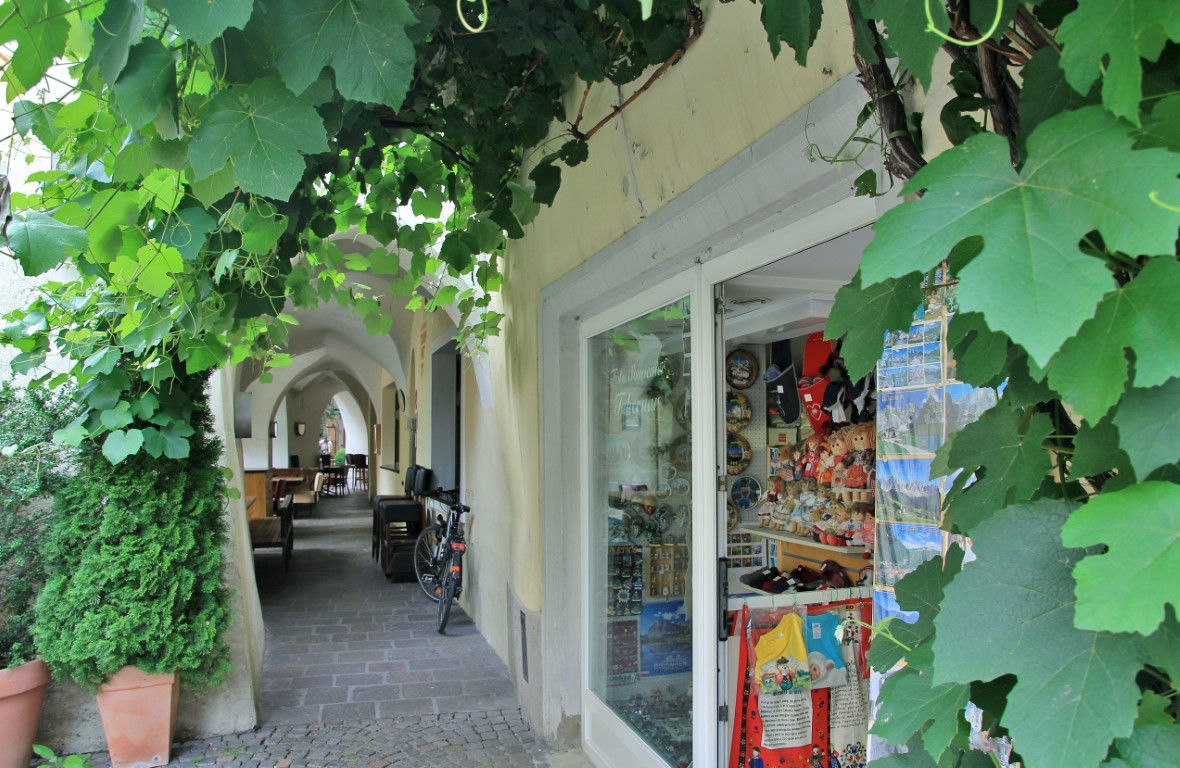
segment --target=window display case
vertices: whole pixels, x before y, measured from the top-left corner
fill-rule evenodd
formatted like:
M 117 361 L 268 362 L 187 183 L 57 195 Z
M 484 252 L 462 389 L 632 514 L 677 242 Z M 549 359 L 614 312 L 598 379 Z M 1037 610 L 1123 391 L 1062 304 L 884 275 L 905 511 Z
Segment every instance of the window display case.
M 590 690 L 672 766 L 688 765 L 692 757 L 692 639 L 690 557 L 692 538 L 691 427 L 689 302 L 686 298 L 588 339 L 590 387 L 590 578 L 591 589 L 589 631 Z

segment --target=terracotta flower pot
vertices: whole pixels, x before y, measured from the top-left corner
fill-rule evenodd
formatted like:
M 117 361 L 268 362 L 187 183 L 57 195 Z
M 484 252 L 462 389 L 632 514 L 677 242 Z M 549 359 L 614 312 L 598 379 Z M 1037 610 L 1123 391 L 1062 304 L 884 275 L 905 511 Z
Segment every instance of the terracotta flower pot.
M 0 768 L 27 768 L 32 756 L 32 747 L 39 724 L 41 709 L 50 675 L 46 664 L 38 659 L 16 667 L 0 670 Z
M 113 768 L 151 768 L 169 763 L 170 747 L 175 727 L 179 690 L 178 676 L 174 674 L 149 674 L 134 667 L 124 667 L 101 686 L 97 695 L 98 707 Z

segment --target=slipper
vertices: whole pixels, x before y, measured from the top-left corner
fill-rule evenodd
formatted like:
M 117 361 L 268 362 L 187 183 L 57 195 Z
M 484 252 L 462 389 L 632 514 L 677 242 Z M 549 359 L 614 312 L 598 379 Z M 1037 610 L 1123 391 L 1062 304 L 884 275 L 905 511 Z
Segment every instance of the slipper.
M 791 576 L 801 583 L 808 583 L 818 581 L 822 581 L 823 577 L 821 573 L 805 565 L 800 565 L 791 571 Z
M 852 586 L 850 581 L 841 566 L 836 562 L 832 560 L 826 560 L 821 565 L 821 572 L 825 583 L 832 588 L 847 588 Z
M 778 576 L 780 572 L 775 566 L 769 566 L 758 571 L 750 572 L 739 577 L 739 581 L 748 586 L 760 588 L 762 584 L 771 580 Z
M 780 573 L 778 577 L 762 586 L 764 590 L 773 594 L 779 594 L 790 591 L 798 591 L 802 586 L 800 583 L 789 575 Z

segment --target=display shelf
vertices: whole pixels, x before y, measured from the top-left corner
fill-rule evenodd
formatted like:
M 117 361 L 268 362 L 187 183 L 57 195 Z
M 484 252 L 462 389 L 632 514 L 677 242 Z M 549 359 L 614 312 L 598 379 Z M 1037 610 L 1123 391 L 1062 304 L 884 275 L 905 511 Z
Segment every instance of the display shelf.
M 757 595 L 775 598 L 775 603 L 777 607 L 793 605 L 807 605 L 822 604 L 854 599 L 870 598 L 872 594 L 872 587 L 865 585 L 843 588 L 831 588 L 800 592 L 787 591 L 776 594 L 747 585 L 743 584 L 744 588 Z M 729 595 L 727 605 L 732 610 L 741 607 L 742 596 Z M 756 604 L 750 607 L 763 607 Z
M 741 533 L 746 533 L 763 538 L 810 547 L 816 549 L 852 554 L 862 554 L 865 550 L 865 546 L 838 546 L 819 543 L 809 538 L 783 532 L 755 526 L 738 526 L 737 531 Z

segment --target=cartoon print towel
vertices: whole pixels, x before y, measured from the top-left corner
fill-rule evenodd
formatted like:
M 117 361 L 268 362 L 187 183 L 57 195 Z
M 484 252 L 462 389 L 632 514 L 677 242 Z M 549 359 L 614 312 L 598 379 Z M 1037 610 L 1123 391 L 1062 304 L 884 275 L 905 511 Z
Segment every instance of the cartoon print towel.
M 842 649 L 837 639 L 837 630 L 841 623 L 841 618 L 837 613 L 829 611 L 821 614 L 807 616 L 804 622 L 804 633 L 806 641 L 811 689 L 834 688 L 848 684 L 849 672 L 845 663 Z
M 762 696 L 776 695 L 809 690 L 811 686 L 810 670 L 807 659 L 807 649 L 803 639 L 803 618 L 795 613 L 787 613 L 775 628 L 760 637 L 755 645 L 756 671 L 759 691 Z

